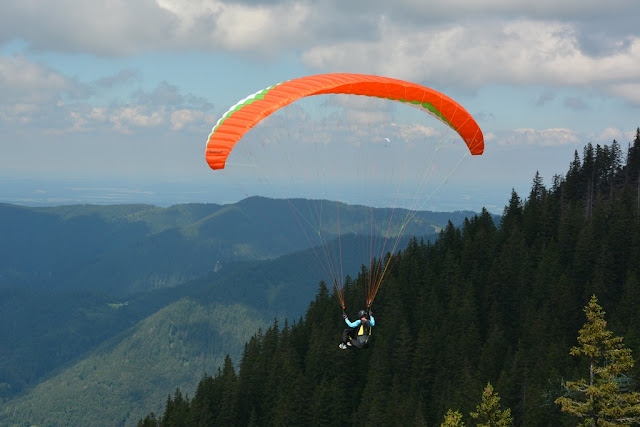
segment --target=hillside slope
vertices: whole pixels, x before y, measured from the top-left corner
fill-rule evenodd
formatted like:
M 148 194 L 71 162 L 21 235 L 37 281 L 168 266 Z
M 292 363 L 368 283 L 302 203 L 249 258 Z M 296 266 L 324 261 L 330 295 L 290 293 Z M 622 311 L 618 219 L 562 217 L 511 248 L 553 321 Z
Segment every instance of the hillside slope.
M 190 298 L 185 298 L 166 307 L 103 345 L 89 356 L 40 384 L 28 395 L 5 404 L 0 415 L 0 424 L 6 425 L 131 425 L 149 411 L 158 411 L 167 395 L 178 387 L 192 394 L 194 385 L 206 373 L 215 373 L 227 354 L 239 357 L 246 341 L 259 329 L 267 325 L 260 312 L 240 304 L 202 304 Z
M 218 263 L 271 259 L 314 246 L 319 243 L 308 238 L 311 233 L 293 212 L 315 209 L 319 203 L 331 204 L 335 210 L 335 202 L 303 200 L 299 199 L 291 201 L 253 197 L 231 205 L 199 204 L 178 205 L 167 208 L 144 205 L 126 205 L 100 206 L 84 205 L 38 208 L 0 204 L 0 283 L 0 287 L 17 286 L 58 291 L 77 290 L 97 290 L 117 297 L 154 289 L 181 285 L 214 269 Z M 471 212 L 442 213 L 419 212 L 406 226 L 405 235 L 425 235 L 444 227 L 449 219 L 458 226 Z M 354 233 L 364 228 L 362 221 L 371 215 L 391 215 L 389 209 L 375 209 L 359 206 L 342 205 L 341 233 Z M 327 228 L 323 240 L 331 240 L 338 236 L 338 229 Z M 395 221 L 402 216 L 397 212 Z
M 316 248 L 311 248 L 298 223 L 290 217 L 293 208 L 299 210 L 312 207 L 314 201 L 302 200 L 289 201 L 251 198 L 233 205 L 184 205 L 162 208 L 146 205 L 90 206 L 83 205 L 48 208 L 30 208 L 0 204 L 0 230 L 7 238 L 0 241 L 0 323 L 11 326 L 0 330 L 0 400 L 12 408 L 45 406 L 47 393 L 57 396 L 67 396 L 62 382 L 38 384 L 96 357 L 95 350 L 108 357 L 104 349 L 96 350 L 104 342 L 119 343 L 123 332 L 145 318 L 181 299 L 188 298 L 204 306 L 225 306 L 236 304 L 260 314 L 263 319 L 294 319 L 301 316 L 326 274 L 319 265 Z M 342 229 L 349 232 L 339 240 L 343 252 L 340 274 L 355 276 L 366 261 L 359 253 L 371 244 L 368 239 L 356 233 L 362 213 L 386 215 L 384 210 L 342 205 Z M 457 224 L 463 221 L 466 213 L 442 213 L 420 212 L 408 226 L 413 231 L 436 231 L 450 220 Z M 80 413 L 91 415 L 91 403 L 101 401 L 100 388 L 85 388 Z M 95 383 L 107 381 L 110 375 L 107 370 L 95 370 Z M 209 355 L 214 367 L 232 349 Z M 175 371 L 175 377 L 167 376 L 167 383 L 181 384 L 182 371 Z M 141 382 L 136 369 L 126 375 L 131 383 Z M 406 239 L 400 239 L 398 249 L 406 247 Z M 125 413 L 131 409 L 125 404 L 122 408 Z M 57 392 L 52 384 L 61 386 Z

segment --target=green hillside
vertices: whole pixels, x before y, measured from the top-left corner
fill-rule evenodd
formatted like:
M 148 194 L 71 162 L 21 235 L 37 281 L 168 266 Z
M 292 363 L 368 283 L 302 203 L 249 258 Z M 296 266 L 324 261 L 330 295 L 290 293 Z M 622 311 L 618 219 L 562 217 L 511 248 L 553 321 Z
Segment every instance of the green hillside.
M 0 347 L 0 401 L 9 399 L 36 384 L 56 369 L 85 357 L 88 352 L 158 310 L 182 298 L 190 297 L 204 304 L 223 304 L 240 303 L 259 311 L 268 318 L 294 318 L 300 316 L 315 293 L 322 274 L 311 249 L 265 261 L 249 261 L 226 264 L 217 272 L 213 272 L 179 287 L 163 288 L 126 297 L 112 297 L 102 293 L 78 291 L 55 292 L 20 288 L 0 288 L 0 323 L 9 327 L 0 330 L 0 337 L 7 345 Z M 362 238 L 351 236 L 343 240 L 345 272 L 358 272 L 361 266 L 362 258 L 353 255 L 362 244 Z
M 95 290 L 114 296 L 123 296 L 165 287 L 179 286 L 214 269 L 219 263 L 271 259 L 317 245 L 306 236 L 310 233 L 299 222 L 294 213 L 316 208 L 318 203 L 331 204 L 335 210 L 335 202 L 304 200 L 287 201 L 253 197 L 232 205 L 188 204 L 163 208 L 145 205 L 90 206 L 84 205 L 38 208 L 0 204 L 0 283 L 0 287 L 17 286 L 59 291 L 72 290 Z M 407 226 L 405 235 L 425 235 L 444 227 L 449 220 L 459 225 L 470 212 L 441 213 L 419 212 Z M 368 218 L 370 208 L 343 205 L 342 233 L 363 231 L 363 218 Z M 327 227 L 326 241 L 337 237 L 338 231 Z M 375 215 L 390 215 L 390 209 L 375 209 Z M 396 221 L 402 216 L 396 213 Z M 329 222 L 327 215 L 322 221 Z
M 246 342 L 259 329 L 268 325 L 260 312 L 240 304 L 202 304 L 190 298 L 185 298 L 166 307 L 104 344 L 90 355 L 38 385 L 26 396 L 14 400 L 1 407 L 0 425 L 131 425 L 150 410 L 160 410 L 167 395 L 179 387 L 188 393 L 205 373 L 215 373 L 227 353 L 238 358 Z
M 118 366 L 123 354 L 108 352 L 127 345 L 127 332 L 139 322 L 185 298 L 207 307 L 236 304 L 259 313 L 261 319 L 295 319 L 302 314 L 326 274 L 318 263 L 317 248 L 312 248 L 293 212 L 316 209 L 320 203 L 336 208 L 335 202 L 296 199 L 288 201 L 254 197 L 232 205 L 189 204 L 162 208 L 145 205 L 92 206 L 88 205 L 36 208 L 2 204 L 0 210 L 0 322 L 8 327 L 0 329 L 0 398 L 5 421 L 12 419 L 10 413 L 25 421 L 45 407 L 56 420 L 64 416 L 52 406 L 68 407 L 72 399 L 74 410 L 91 418 L 96 404 L 104 400 L 102 387 L 114 376 L 107 366 Z M 325 243 L 342 249 L 341 274 L 355 275 L 367 260 L 361 255 L 362 247 L 370 247 L 370 238 L 359 234 L 363 228 L 362 217 L 389 217 L 389 210 L 339 204 L 342 224 L 331 223 L 330 216 L 320 217 L 326 226 Z M 449 220 L 459 225 L 470 212 L 443 213 L 419 212 L 406 225 L 407 235 L 419 234 L 431 239 Z M 127 400 L 116 396 L 109 406 L 111 411 L 122 414 L 152 410 L 144 390 L 145 398 Z M 82 398 L 68 397 L 74 392 L 72 379 L 86 376 L 88 359 L 94 367 L 91 386 L 83 389 Z M 136 366 L 123 365 L 122 390 L 141 383 Z M 227 353 L 238 353 L 230 348 L 220 348 L 206 357 L 210 366 L 216 367 Z M 166 378 L 170 392 L 178 385 L 189 387 L 180 369 Z M 152 344 L 144 341 L 140 350 L 144 355 Z M 400 249 L 406 245 L 406 238 L 398 241 Z M 342 232 L 340 241 L 331 237 Z M 63 399 L 49 402 L 53 395 Z M 393 212 L 399 220 L 402 212 Z

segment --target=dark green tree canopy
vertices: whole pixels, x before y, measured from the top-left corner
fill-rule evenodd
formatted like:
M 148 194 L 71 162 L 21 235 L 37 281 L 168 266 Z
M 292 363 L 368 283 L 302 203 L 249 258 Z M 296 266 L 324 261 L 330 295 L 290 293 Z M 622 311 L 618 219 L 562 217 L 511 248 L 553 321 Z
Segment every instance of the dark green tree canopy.
M 625 401 L 626 408 L 633 408 L 640 373 L 629 355 L 640 351 L 640 189 L 640 129 L 625 158 L 617 141 L 606 147 L 586 145 L 581 159 L 577 152 L 565 176 L 556 175 L 549 189 L 537 172 L 527 199 L 522 200 L 514 190 L 498 225 L 486 211 L 466 220 L 461 230 L 449 223 L 436 241 L 413 240 L 398 257 L 373 306 L 376 321 L 371 348 L 364 351 L 337 349 L 344 323 L 340 306 L 323 283 L 302 320 L 283 325 L 276 323 L 250 340 L 236 372 L 230 360 L 212 377 L 204 377 L 192 401 L 177 394 L 168 400 L 165 412 L 159 420 L 152 413 L 141 425 L 165 425 L 186 405 L 189 419 L 213 420 L 220 425 L 439 425 L 445 417 L 453 424 L 458 416 L 448 408 L 457 408 L 458 414 L 476 414 L 475 422 L 537 426 L 576 425 L 572 412 L 555 403 L 558 396 L 585 404 L 596 389 Z M 348 310 L 360 309 L 368 271 L 363 267 L 358 277 L 346 279 L 345 298 Z M 628 338 L 626 347 L 611 333 L 594 301 L 589 302 L 585 325 L 580 311 L 595 293 L 600 305 L 611 308 L 610 327 Z M 574 393 L 564 397 L 566 378 L 581 378 L 584 372 L 590 372 L 589 380 L 575 382 Z M 608 406 L 605 402 L 579 412 L 593 417 Z M 482 404 L 478 407 L 478 393 L 488 382 Z M 571 350 L 578 330 L 578 345 Z M 498 392 L 501 397 L 500 408 L 496 409 Z

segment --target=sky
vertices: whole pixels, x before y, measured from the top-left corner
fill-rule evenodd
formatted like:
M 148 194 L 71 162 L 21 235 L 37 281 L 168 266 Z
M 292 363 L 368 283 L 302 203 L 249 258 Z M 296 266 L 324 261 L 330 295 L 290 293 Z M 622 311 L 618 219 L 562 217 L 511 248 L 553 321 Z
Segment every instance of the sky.
M 432 210 L 487 209 L 498 214 L 508 202 L 512 189 L 525 198 L 537 171 L 549 187 L 554 175 L 565 174 L 576 150 L 581 154 L 586 143 L 606 145 L 616 140 L 626 149 L 640 123 L 640 3 L 636 0 L 451 0 L 445 3 L 423 0 L 288 0 L 0 0 L 0 202 L 31 204 L 233 202 L 244 195 L 220 181 L 204 160 L 204 148 L 209 132 L 220 116 L 241 98 L 276 83 L 311 74 L 346 72 L 381 75 L 423 84 L 453 97 L 473 115 L 485 134 L 485 153 L 466 160 Z

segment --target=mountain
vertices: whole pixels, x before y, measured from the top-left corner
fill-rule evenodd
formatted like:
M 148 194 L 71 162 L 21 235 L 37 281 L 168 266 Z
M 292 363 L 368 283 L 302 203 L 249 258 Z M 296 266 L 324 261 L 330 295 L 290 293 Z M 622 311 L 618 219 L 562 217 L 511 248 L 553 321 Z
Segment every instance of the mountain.
M 318 231 L 300 220 L 316 213 L 305 213 L 324 205 L 336 209 L 336 202 L 295 199 L 291 201 L 253 197 L 231 205 L 189 204 L 163 208 L 146 205 L 125 205 L 103 206 L 81 205 L 39 208 L 0 204 L 0 287 L 13 286 L 52 290 L 96 290 L 115 296 L 124 296 L 157 288 L 178 286 L 215 269 L 217 265 L 235 261 L 269 259 L 318 245 L 322 241 L 310 240 L 308 236 Z M 324 213 L 316 219 L 324 222 L 322 240 L 329 241 L 341 234 L 366 230 L 363 219 L 373 215 L 392 218 L 393 209 L 377 209 L 339 204 L 342 210 L 341 229 L 327 225 L 333 214 Z M 441 213 L 419 212 L 406 225 L 405 235 L 426 235 L 441 229 L 449 220 L 458 225 L 470 212 Z M 404 215 L 397 209 L 393 222 L 401 221 Z
M 109 340 L 85 358 L 36 386 L 30 393 L 7 404 L 0 412 L 0 424 L 24 423 L 27 419 L 30 425 L 131 425 L 149 409 L 159 411 L 166 396 L 177 387 L 187 391 L 206 373 L 215 373 L 227 353 L 238 358 L 245 343 L 255 331 L 267 325 L 260 312 L 240 304 L 202 304 L 190 298 L 184 298 L 162 309 L 121 334 Z
M 509 409 L 509 425 L 546 426 L 595 425 L 599 423 L 636 425 L 640 419 L 640 390 L 640 365 L 626 362 L 626 348 L 637 362 L 640 352 L 640 148 L 640 129 L 625 158 L 615 140 L 611 146 L 586 146 L 581 160 L 577 153 L 566 176 L 556 176 L 548 189 L 536 173 L 530 191 L 524 201 L 514 190 L 498 225 L 485 210 L 458 227 L 449 224 L 434 242 L 411 241 L 401 255 L 373 306 L 375 320 L 369 349 L 338 349 L 341 329 L 345 328 L 340 309 L 327 288 L 321 286 L 304 317 L 294 324 L 275 324 L 250 338 L 240 359 L 227 358 L 221 370 L 202 379 L 186 399 L 179 389 L 165 401 L 163 413 L 148 414 L 140 423 L 145 426 L 200 425 L 349 425 L 441 425 L 448 410 L 456 411 L 467 425 L 498 425 L 495 405 Z M 369 277 L 366 269 L 347 285 L 345 295 L 349 308 L 360 304 Z M 562 413 L 557 398 L 569 398 L 577 411 Z
M 357 274 L 365 260 L 357 254 L 371 245 L 372 235 L 360 236 L 362 216 L 390 217 L 392 210 L 380 210 L 325 201 L 295 200 L 291 201 L 251 198 L 229 206 L 191 204 L 162 208 L 146 205 L 91 206 L 85 205 L 38 208 L 9 205 L 0 206 L 0 247 L 0 323 L 9 327 L 0 329 L 0 399 L 5 420 L 13 419 L 8 414 L 42 414 L 36 408 L 48 408 L 47 412 L 61 416 L 52 406 L 73 407 L 77 416 L 89 416 L 95 410 L 90 406 L 103 399 L 98 385 L 114 375 L 113 366 L 120 366 L 124 389 L 145 383 L 148 373 L 137 365 L 120 363 L 131 336 L 142 323 L 153 317 L 155 322 L 171 322 L 192 336 L 202 333 L 183 311 L 187 300 L 213 316 L 207 333 L 221 334 L 219 314 L 232 305 L 240 313 L 250 313 L 255 322 L 246 322 L 245 338 L 275 318 L 296 319 L 302 314 L 326 275 L 318 264 L 317 249 L 309 247 L 311 243 L 293 213 L 327 204 L 341 212 L 341 239 L 330 239 L 338 234 L 337 223 L 326 227 L 326 245 L 341 245 L 343 274 Z M 226 354 L 239 355 L 242 345 L 235 342 L 204 353 L 201 360 L 174 367 L 165 382 L 160 381 L 155 389 L 160 395 L 172 392 L 178 384 L 185 390 L 202 375 L 214 371 Z M 436 232 L 450 221 L 460 224 L 469 213 L 445 213 L 419 212 L 405 227 L 433 240 Z M 114 396 L 111 408 L 120 415 L 108 419 L 131 419 L 122 413 L 141 414 L 153 408 L 155 392 L 145 387 L 144 397 L 127 403 L 125 398 Z M 155 337 L 137 340 L 141 354 L 153 351 Z M 72 378 L 89 376 L 86 363 L 90 358 L 94 367 L 90 383 L 74 382 Z M 406 247 L 406 237 L 397 241 L 399 249 Z M 66 388 L 52 391 L 64 383 Z M 396 218 L 402 218 L 401 212 L 395 212 Z M 164 354 L 167 360 L 177 356 Z
M 123 338 L 123 331 L 136 325 L 150 315 L 160 319 L 181 311 L 173 306 L 186 299 L 206 305 L 238 305 L 245 311 L 252 311 L 264 324 L 272 319 L 295 319 L 302 315 L 306 306 L 316 293 L 319 279 L 309 279 L 318 275 L 312 249 L 265 261 L 247 261 L 228 264 L 218 272 L 213 272 L 179 287 L 159 289 L 152 292 L 133 295 L 125 299 L 114 299 L 103 294 L 70 292 L 50 294 L 28 289 L 0 290 L 0 321 L 10 326 L 5 332 L 4 339 L 11 344 L 0 351 L 3 363 L 0 370 L 4 383 L 4 397 L 8 398 L 28 388 L 23 379 L 33 377 L 36 383 L 53 375 L 53 383 L 58 383 L 58 373 L 65 377 L 67 369 L 75 370 L 74 363 L 83 363 L 83 357 L 94 357 L 90 350 L 106 341 L 117 342 Z M 41 384 L 24 398 L 8 402 L 10 408 L 45 407 L 41 401 L 46 394 L 38 391 L 49 390 Z M 227 347 L 217 353 L 211 353 L 208 358 L 213 369 L 226 353 L 239 355 L 240 348 Z M 132 383 L 144 383 L 148 372 L 133 368 L 127 375 Z M 345 270 L 357 272 L 361 266 L 357 257 L 345 257 Z M 361 238 L 347 238 L 343 243 L 346 252 L 353 252 L 353 248 L 362 245 Z M 117 366 L 120 353 L 105 357 L 104 350 L 97 350 L 103 352 L 100 361 Z M 100 398 L 85 390 L 84 409 L 81 414 L 91 411 L 86 405 Z M 66 394 L 57 393 L 54 401 L 65 407 Z M 147 350 L 155 344 L 150 340 L 140 345 Z M 176 389 L 173 385 L 161 390 L 166 394 Z M 174 376 L 178 378 L 186 374 L 177 369 Z M 181 323 L 174 319 L 165 319 L 166 322 Z M 106 371 L 99 368 L 96 375 L 101 375 Z

